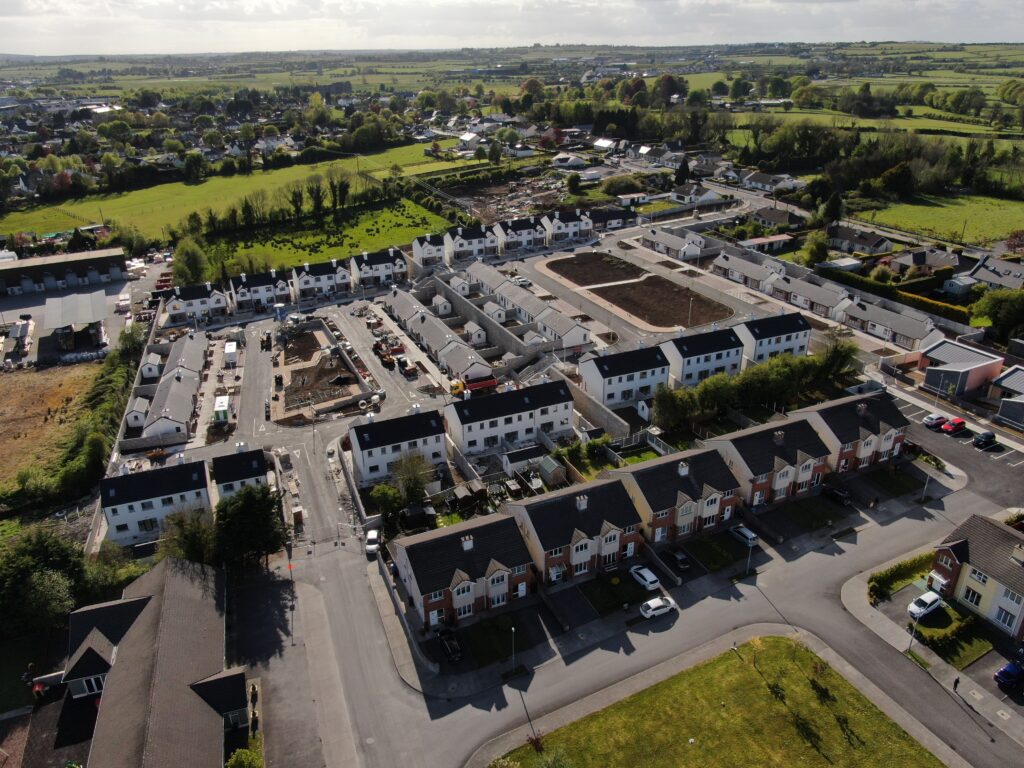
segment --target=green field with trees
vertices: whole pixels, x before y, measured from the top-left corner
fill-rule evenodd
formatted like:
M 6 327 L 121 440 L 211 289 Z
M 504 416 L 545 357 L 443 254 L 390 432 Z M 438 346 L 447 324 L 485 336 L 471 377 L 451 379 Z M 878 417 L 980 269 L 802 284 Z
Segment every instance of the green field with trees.
M 954 197 L 927 195 L 887 206 L 883 209 L 862 214 L 861 218 L 871 223 L 890 226 L 956 242 L 987 243 L 1004 239 L 1014 230 L 1024 229 L 1024 202 L 977 195 L 966 195 Z

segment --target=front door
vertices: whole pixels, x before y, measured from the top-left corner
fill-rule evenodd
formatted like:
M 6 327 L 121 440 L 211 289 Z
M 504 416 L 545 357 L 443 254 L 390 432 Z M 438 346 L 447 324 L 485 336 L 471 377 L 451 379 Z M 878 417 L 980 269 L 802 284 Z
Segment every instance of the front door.
M 521 582 L 517 585 L 517 598 L 522 598 L 526 596 L 527 590 L 527 585 L 525 581 Z
M 635 548 L 635 542 L 630 542 L 626 544 L 625 553 L 625 557 L 629 558 L 634 556 Z
M 435 610 L 431 610 L 429 614 L 429 625 L 432 627 L 437 625 L 443 618 L 443 609 L 439 609 Z

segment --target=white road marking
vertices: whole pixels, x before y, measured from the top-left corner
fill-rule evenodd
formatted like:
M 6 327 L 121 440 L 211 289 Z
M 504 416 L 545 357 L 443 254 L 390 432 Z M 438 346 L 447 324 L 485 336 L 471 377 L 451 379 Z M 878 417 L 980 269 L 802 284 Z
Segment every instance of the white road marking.
M 1016 463 L 1008 465 L 1014 468 L 1019 466 L 1024 465 L 1024 460 L 1020 461 Z

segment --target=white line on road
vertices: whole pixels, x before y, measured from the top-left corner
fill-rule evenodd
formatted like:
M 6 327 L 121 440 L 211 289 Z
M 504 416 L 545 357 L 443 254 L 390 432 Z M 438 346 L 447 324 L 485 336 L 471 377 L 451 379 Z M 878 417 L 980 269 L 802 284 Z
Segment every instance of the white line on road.
M 1024 465 L 1024 460 L 1021 461 L 1013 464 L 1008 465 L 1011 467 L 1014 468 L 1019 466 Z

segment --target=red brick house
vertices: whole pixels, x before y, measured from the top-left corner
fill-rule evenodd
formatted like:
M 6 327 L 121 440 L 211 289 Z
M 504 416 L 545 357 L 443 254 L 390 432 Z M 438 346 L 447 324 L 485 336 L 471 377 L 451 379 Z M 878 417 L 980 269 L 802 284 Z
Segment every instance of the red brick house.
M 900 454 L 909 421 L 898 408 L 892 395 L 885 391 L 861 395 L 854 395 L 792 412 L 792 416 L 806 418 L 829 448 L 829 461 L 831 470 L 840 473 L 857 470 L 891 460 Z

